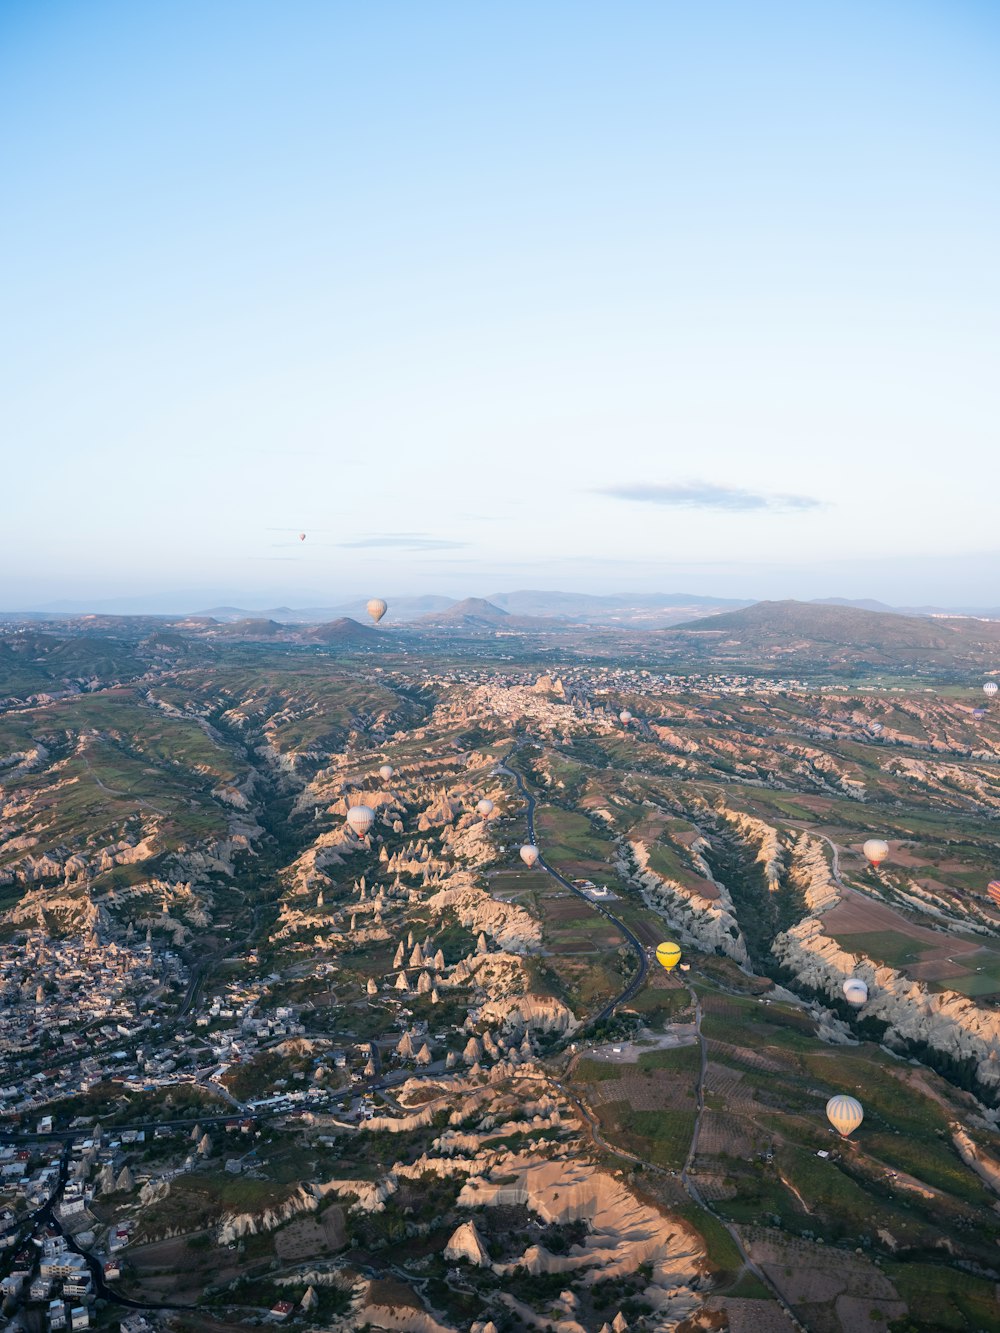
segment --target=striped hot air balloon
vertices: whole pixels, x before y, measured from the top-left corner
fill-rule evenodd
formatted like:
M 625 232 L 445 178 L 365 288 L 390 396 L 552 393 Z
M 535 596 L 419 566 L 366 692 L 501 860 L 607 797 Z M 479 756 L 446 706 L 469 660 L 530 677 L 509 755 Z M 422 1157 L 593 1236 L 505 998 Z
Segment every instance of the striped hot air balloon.
M 359 804 L 350 808 L 347 813 L 346 818 L 348 824 L 354 833 L 360 838 L 366 837 L 375 820 L 375 811 L 367 805 Z
M 997 682 L 991 680 L 983 684 L 983 692 L 990 698 L 996 695 L 1000 687 Z
M 993 902 L 1000 906 L 1000 880 L 993 880 L 988 883 L 987 889 L 987 893 Z
M 829 1099 L 826 1106 L 826 1114 L 831 1124 L 842 1137 L 848 1137 L 863 1122 L 864 1114 L 861 1104 L 853 1097 L 841 1093 Z

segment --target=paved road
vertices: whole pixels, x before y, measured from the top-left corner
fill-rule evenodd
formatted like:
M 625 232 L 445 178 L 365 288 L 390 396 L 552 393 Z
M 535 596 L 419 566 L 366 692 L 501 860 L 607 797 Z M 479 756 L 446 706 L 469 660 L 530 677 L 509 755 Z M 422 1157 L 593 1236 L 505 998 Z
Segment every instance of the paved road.
M 636 957 L 638 965 L 637 973 L 622 992 L 585 1022 L 585 1027 L 596 1024 L 611 1016 L 619 1006 L 627 1002 L 635 995 L 645 982 L 649 964 L 645 949 L 637 937 L 625 924 L 606 909 L 593 901 L 546 861 L 539 848 L 538 865 L 562 886 L 577 896 L 593 910 L 608 919 L 623 936 Z M 534 827 L 535 798 L 526 785 L 521 772 L 508 766 L 507 762 L 513 752 L 509 752 L 498 768 L 513 778 L 527 805 L 527 828 L 529 842 L 538 847 L 538 842 Z
M 702 1010 L 699 996 L 693 985 L 687 985 L 695 1010 L 695 1020 L 701 1055 L 701 1060 L 696 1089 L 696 1113 L 693 1133 L 686 1160 L 680 1174 L 681 1180 L 687 1193 L 694 1203 L 712 1215 L 728 1232 L 739 1252 L 744 1265 L 770 1292 L 797 1330 L 804 1328 L 769 1277 L 754 1261 L 745 1247 L 735 1225 L 722 1218 L 703 1197 L 691 1177 L 691 1169 L 697 1155 L 702 1115 L 705 1108 L 704 1090 L 708 1061 L 707 1041 L 702 1032 Z
M 701 1054 L 701 1063 L 696 1088 L 696 1117 L 690 1146 L 680 1177 L 685 1190 L 696 1205 L 712 1215 L 729 1233 L 745 1266 L 768 1290 L 796 1329 L 804 1328 L 769 1277 L 753 1260 L 744 1245 L 735 1226 L 719 1216 L 703 1197 L 691 1178 L 690 1171 L 697 1153 L 704 1102 L 704 1087 L 708 1060 L 707 1043 L 701 1029 L 702 1013 L 700 998 L 692 985 L 688 989 L 692 1000 Z M 611 1015 L 617 1007 L 631 999 L 645 981 L 648 970 L 648 958 L 640 941 L 626 925 L 605 909 L 593 902 L 547 862 L 539 850 L 539 864 L 554 879 L 612 922 L 626 939 L 639 961 L 639 970 L 625 990 L 588 1021 L 593 1024 Z M 572 1094 L 568 1094 L 587 1122 L 593 1139 L 602 1148 L 653 1170 L 664 1170 L 655 1164 L 608 1143 L 601 1134 L 597 1119 L 586 1104 Z M 534 827 L 535 798 L 528 789 L 520 772 L 508 765 L 509 753 L 499 767 L 514 779 L 527 804 L 527 824 L 529 841 L 538 847 Z

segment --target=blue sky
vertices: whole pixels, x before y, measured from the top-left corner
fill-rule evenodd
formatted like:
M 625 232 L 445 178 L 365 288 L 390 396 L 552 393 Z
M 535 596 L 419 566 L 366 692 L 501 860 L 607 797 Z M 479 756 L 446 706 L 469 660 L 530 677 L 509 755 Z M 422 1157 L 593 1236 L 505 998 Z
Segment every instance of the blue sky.
M 3 446 L 0 607 L 132 596 L 165 602 L 331 603 L 365 591 L 482 594 L 510 587 L 690 591 L 727 595 L 874 596 L 896 601 L 996 604 L 1000 306 L 999 10 L 973 3 L 608 4 L 42 3 L 0 4 L 3 308 L 0 330 L 0 424 Z

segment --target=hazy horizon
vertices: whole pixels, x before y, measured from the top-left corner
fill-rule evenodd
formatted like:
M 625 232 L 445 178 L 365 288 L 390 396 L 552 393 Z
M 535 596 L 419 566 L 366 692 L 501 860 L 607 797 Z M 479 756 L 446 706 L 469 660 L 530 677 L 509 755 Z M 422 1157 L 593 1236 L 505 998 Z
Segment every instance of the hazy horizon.
M 80 9 L 9 3 L 0 18 L 0 82 L 7 203 L 0 225 L 7 265 L 2 353 L 7 507 L 0 542 L 2 608 L 185 595 L 184 611 L 219 602 L 335 605 L 365 591 L 486 595 L 499 588 L 698 592 L 721 597 L 870 597 L 896 604 L 995 605 L 995 504 L 1000 196 L 994 149 L 1000 135 L 999 14 L 993 7 L 710 5 L 423 7 L 258 6 L 130 5 L 110 0 Z

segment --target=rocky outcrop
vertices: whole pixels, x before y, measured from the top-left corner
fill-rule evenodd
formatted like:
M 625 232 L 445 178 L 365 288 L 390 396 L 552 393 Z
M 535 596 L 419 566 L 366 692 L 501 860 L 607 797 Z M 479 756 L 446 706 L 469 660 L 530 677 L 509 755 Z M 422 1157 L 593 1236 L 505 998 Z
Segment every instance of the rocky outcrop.
M 464 1260 L 478 1267 L 488 1267 L 491 1261 L 474 1223 L 470 1221 L 460 1225 L 452 1235 L 444 1250 L 444 1259 L 449 1260 Z
M 995 1193 L 1000 1194 L 1000 1163 L 982 1150 L 962 1126 L 952 1125 L 952 1140 L 960 1157 Z
M 398 1185 L 395 1175 L 391 1173 L 379 1181 L 352 1179 L 333 1180 L 309 1186 L 317 1201 L 330 1194 L 352 1197 L 351 1211 L 366 1212 L 383 1212 L 387 1199 L 396 1192 Z
M 888 1025 L 887 1039 L 907 1043 L 925 1044 L 955 1058 L 975 1060 L 978 1079 L 984 1086 L 1000 1092 L 1000 1013 L 980 1008 L 967 998 L 953 991 L 930 992 L 920 983 L 891 968 L 877 965 L 867 958 L 847 952 L 826 934 L 819 919 L 809 918 L 776 937 L 772 952 L 806 985 L 839 999 L 845 978 L 856 975 L 867 983 L 870 996 L 861 1016 L 877 1018 Z
M 725 954 L 741 965 L 748 963 L 748 952 L 728 893 L 718 883 L 719 898 L 713 901 L 696 894 L 675 880 L 664 878 L 649 867 L 648 849 L 642 840 L 627 843 L 633 865 L 625 858 L 619 861 L 618 869 L 640 887 L 645 904 L 665 918 L 681 941 L 705 950 Z
M 493 1264 L 493 1271 L 504 1277 L 523 1264 L 531 1273 L 575 1273 L 585 1285 L 636 1272 L 640 1265 L 649 1264 L 653 1274 L 650 1290 L 651 1302 L 679 1321 L 698 1308 L 698 1298 L 690 1287 L 705 1252 L 699 1238 L 676 1219 L 667 1219 L 651 1207 L 638 1201 L 620 1180 L 590 1164 L 576 1160 L 547 1160 L 515 1156 L 498 1167 L 491 1177 L 474 1177 L 464 1185 L 457 1201 L 460 1208 L 512 1204 L 527 1205 L 548 1224 L 587 1220 L 590 1229 L 582 1244 L 573 1246 L 566 1255 L 554 1255 L 540 1245 L 531 1245 L 518 1260 Z
M 541 925 L 519 905 L 498 901 L 472 883 L 471 879 L 462 874 L 451 878 L 447 887 L 434 894 L 428 901 L 428 908 L 437 917 L 449 910 L 454 911 L 460 923 L 474 933 L 483 932 L 493 939 L 502 950 L 517 954 L 524 954 L 541 946 Z
M 398 1330 L 402 1333 L 456 1333 L 454 1326 L 442 1324 L 421 1308 L 406 1306 L 393 1306 L 365 1303 L 362 1316 L 364 1325 L 387 1330 Z
M 499 1000 L 491 1000 L 482 1006 L 479 1016 L 481 1022 L 502 1028 L 508 1031 L 522 1031 L 530 1029 L 546 1032 L 566 1033 L 574 1031 L 580 1025 L 568 1007 L 556 998 L 533 995 L 527 995 Z
M 789 878 L 793 886 L 801 892 L 811 915 L 831 909 L 840 900 L 840 889 L 834 880 L 825 854 L 824 845 L 817 839 L 803 832 L 792 846 L 792 860 Z
M 718 811 L 733 827 L 744 842 L 756 849 L 755 861 L 762 867 L 769 891 L 774 892 L 779 888 L 784 862 L 784 852 L 776 829 L 764 821 L 743 813 L 720 806 Z
M 219 1224 L 218 1234 L 219 1244 L 229 1244 L 246 1235 L 252 1235 L 275 1229 L 299 1214 L 315 1211 L 318 1206 L 316 1194 L 301 1186 L 281 1204 L 258 1213 L 231 1214 L 224 1216 Z

